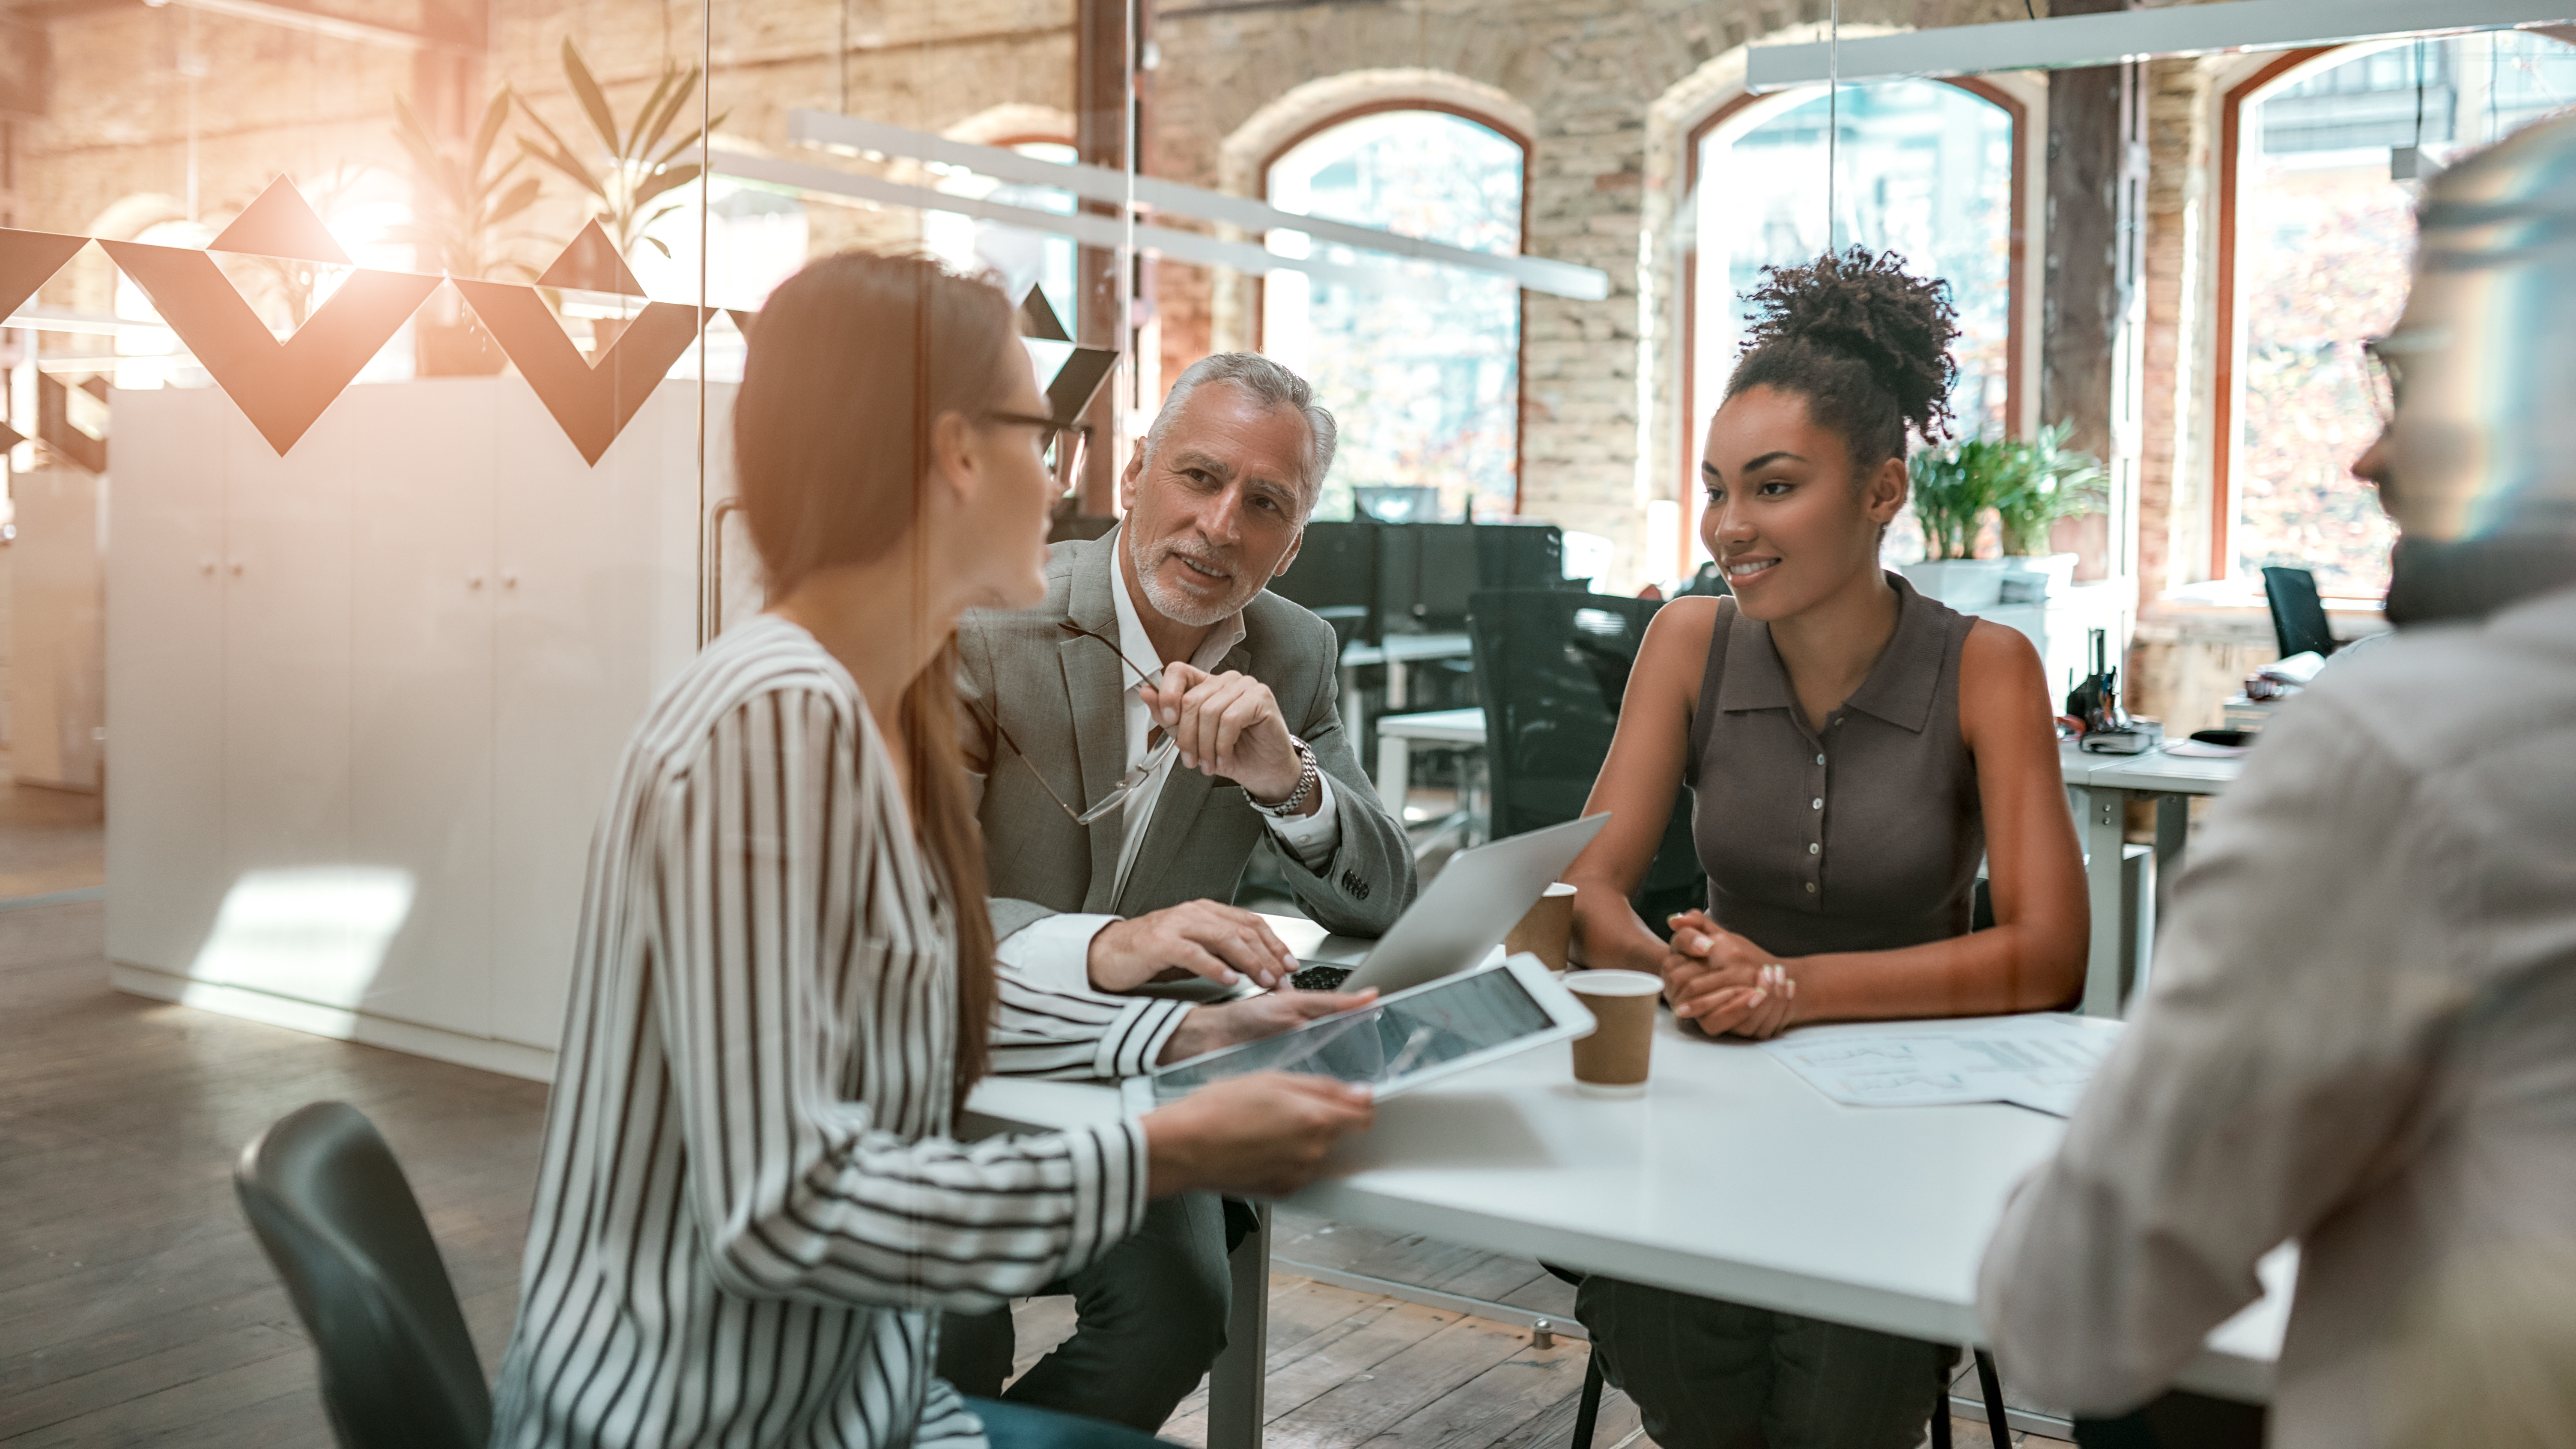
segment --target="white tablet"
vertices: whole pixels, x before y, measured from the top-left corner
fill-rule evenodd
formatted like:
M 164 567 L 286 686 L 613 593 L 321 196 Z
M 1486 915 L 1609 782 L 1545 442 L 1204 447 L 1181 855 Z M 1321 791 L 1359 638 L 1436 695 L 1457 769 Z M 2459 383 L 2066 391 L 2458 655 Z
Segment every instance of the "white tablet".
M 1272 1037 L 1219 1050 L 1168 1065 L 1121 1084 L 1129 1110 L 1144 1112 L 1224 1077 L 1264 1071 L 1300 1072 L 1371 1084 L 1379 1100 L 1537 1046 L 1584 1037 L 1595 1028 L 1592 1015 L 1536 956 L 1524 953 L 1486 967 L 1462 972 L 1391 994 L 1363 1008 L 1311 1022 Z

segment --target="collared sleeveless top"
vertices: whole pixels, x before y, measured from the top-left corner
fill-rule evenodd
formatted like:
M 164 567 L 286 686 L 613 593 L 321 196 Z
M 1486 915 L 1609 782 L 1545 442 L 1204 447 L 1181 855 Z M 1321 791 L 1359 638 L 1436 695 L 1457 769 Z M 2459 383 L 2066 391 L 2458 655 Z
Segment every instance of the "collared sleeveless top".
M 1893 949 L 1966 934 L 1970 930 L 1975 873 L 1985 847 L 1976 769 L 1958 726 L 1961 654 L 1974 620 L 1918 594 L 1900 575 L 1888 574 L 1900 604 L 1895 632 L 1867 678 L 1818 731 L 1801 711 L 1767 624 L 1742 617 L 1731 598 L 1721 600 L 1691 734 L 1686 778 L 1694 796 L 1694 840 L 1708 883 L 1709 914 L 1719 925 L 1780 956 Z

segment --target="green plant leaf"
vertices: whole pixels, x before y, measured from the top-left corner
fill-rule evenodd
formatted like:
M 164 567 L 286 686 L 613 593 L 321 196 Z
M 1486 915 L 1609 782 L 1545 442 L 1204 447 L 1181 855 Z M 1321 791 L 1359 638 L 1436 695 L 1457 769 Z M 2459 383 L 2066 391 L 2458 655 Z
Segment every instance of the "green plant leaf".
M 640 181 L 633 192 L 633 203 L 637 208 L 671 190 L 696 180 L 703 169 L 694 162 L 665 169 Z
M 645 243 L 655 247 L 666 259 L 672 256 L 670 248 L 657 238 L 647 235 L 642 238 Z
M 557 150 L 550 151 L 542 149 L 522 135 L 517 140 L 526 156 L 577 181 L 604 204 L 609 202 L 609 197 L 600 180 L 589 167 L 575 158 L 556 141 Z
M 677 75 L 676 64 L 667 61 L 655 88 L 637 111 L 634 127 L 628 132 L 619 154 L 630 162 L 641 156 L 653 143 L 645 138 L 648 128 L 674 83 Z
M 666 96 L 657 95 L 654 99 L 660 103 L 658 115 L 652 102 L 648 102 L 645 113 L 639 116 L 638 133 L 645 133 L 641 142 L 634 150 L 639 159 L 649 154 L 661 141 L 687 101 L 697 92 L 700 73 L 694 65 L 683 77 L 676 77 L 677 82 Z
M 562 41 L 562 65 L 571 90 L 606 151 L 613 156 L 621 154 L 619 132 L 613 113 L 590 71 L 569 36 Z
M 479 123 L 469 154 L 469 169 L 472 176 L 480 179 L 510 111 L 512 91 L 505 85 L 494 92 Z
M 691 147 L 700 143 L 700 135 L 695 129 L 684 133 L 654 160 L 655 166 L 668 165 L 672 159 Z M 705 128 L 706 134 L 711 136 L 729 117 L 730 111 L 718 113 L 709 120 Z

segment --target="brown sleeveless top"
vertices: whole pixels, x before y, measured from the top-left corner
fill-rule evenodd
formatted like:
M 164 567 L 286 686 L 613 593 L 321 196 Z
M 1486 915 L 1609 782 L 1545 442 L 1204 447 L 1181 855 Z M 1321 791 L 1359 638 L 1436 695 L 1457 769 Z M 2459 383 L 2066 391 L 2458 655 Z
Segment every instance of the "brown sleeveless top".
M 1888 574 L 1900 602 L 1896 632 L 1863 684 L 1815 731 L 1800 709 L 1767 624 L 1745 619 L 1730 599 L 1721 600 L 1691 735 L 1686 779 L 1693 793 L 1694 836 L 1714 921 L 1779 956 L 1890 949 L 1966 934 L 1971 926 L 1974 876 L 1985 846 L 1976 771 L 1958 727 L 1961 648 L 1975 621 L 1915 592 L 1900 575 Z

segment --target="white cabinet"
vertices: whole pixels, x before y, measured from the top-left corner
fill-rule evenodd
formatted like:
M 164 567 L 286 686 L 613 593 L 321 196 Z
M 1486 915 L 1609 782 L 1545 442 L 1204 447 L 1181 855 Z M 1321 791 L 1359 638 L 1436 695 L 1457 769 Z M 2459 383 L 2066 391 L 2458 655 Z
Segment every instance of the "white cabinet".
M 585 466 L 522 381 L 492 377 L 353 388 L 281 459 L 218 392 L 168 390 L 120 395 L 109 575 L 108 947 L 121 986 L 486 1065 L 541 1071 L 559 1030 L 589 839 L 624 742 L 657 687 L 696 649 L 701 499 L 728 493 L 730 387 L 708 389 L 707 491 L 700 493 L 697 384 L 666 382 L 595 468 Z

